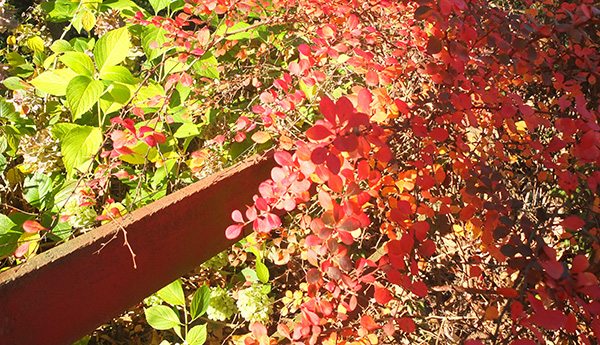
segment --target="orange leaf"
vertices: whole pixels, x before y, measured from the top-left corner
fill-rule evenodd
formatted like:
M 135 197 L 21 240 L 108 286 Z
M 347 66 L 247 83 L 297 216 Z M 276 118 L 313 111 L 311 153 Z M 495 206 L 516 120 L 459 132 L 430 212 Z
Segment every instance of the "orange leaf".
M 256 131 L 251 137 L 251 139 L 255 142 L 259 144 L 261 144 L 265 143 L 271 139 L 271 138 L 270 134 L 264 131 Z
M 369 86 L 377 86 L 379 83 L 379 76 L 376 72 L 372 71 L 368 71 L 366 75 L 366 84 Z
M 362 327 L 369 331 L 372 331 L 381 328 L 380 326 L 376 324 L 373 318 L 369 315 L 363 315 L 361 318 L 360 322 Z

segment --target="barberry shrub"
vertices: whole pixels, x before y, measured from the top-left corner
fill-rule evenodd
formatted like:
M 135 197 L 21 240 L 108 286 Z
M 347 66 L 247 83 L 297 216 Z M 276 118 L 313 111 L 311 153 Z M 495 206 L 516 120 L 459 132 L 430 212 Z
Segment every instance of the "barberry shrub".
M 282 266 L 290 272 L 274 276 L 272 295 L 280 293 L 282 308 L 269 309 L 249 327 L 245 343 L 403 343 L 530 344 L 553 342 L 595 344 L 600 334 L 600 298 L 598 242 L 600 127 L 598 34 L 600 10 L 591 0 L 543 1 L 420 0 L 416 1 L 278 0 L 206 0 L 151 3 L 154 14 L 121 0 L 81 7 L 60 0 L 45 8 L 54 21 L 73 19 L 73 27 L 99 36 L 53 42 L 50 57 L 42 41 L 33 38 L 22 45 L 32 62 L 13 54 L 9 62 L 15 75 L 3 82 L 20 96 L 2 103 L 3 132 L 9 136 L 2 152 L 11 157 L 26 156 L 18 141 L 42 128 L 51 128 L 48 151 L 59 142 L 62 159 L 50 158 L 45 171 L 22 167 L 23 179 L 12 166 L 11 184 L 44 185 L 22 198 L 38 212 L 41 225 L 21 217 L 1 218 L 12 240 L 42 234 L 61 226 L 50 219 L 69 218 L 63 211 L 64 195 L 74 190 L 102 198 L 94 206 L 101 220 L 109 220 L 134 207 L 205 175 L 247 153 L 273 148 L 277 166 L 246 209 L 232 212 L 233 225 L 225 230 L 228 238 L 237 238 L 248 225 L 256 232 L 260 258 L 271 260 L 269 271 L 261 260 L 255 266 L 263 278 Z M 95 33 L 96 19 L 114 17 L 119 10 L 123 19 Z M 111 197 L 116 180 L 130 189 L 115 202 Z M 33 109 L 48 115 L 34 123 L 14 113 L 28 114 Z M 17 254 L 30 255 L 35 251 L 23 244 Z

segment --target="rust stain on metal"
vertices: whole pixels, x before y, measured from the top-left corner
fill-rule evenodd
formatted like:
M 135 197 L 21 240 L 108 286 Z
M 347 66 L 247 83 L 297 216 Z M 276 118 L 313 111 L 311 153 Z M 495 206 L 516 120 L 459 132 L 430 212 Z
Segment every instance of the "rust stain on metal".
M 114 222 L 98 228 L 37 256 L 22 265 L 0 274 L 0 339 L 2 344 L 26 345 L 31 344 L 71 344 L 103 323 L 117 316 L 146 297 L 184 274 L 232 244 L 224 235 L 225 228 L 232 223 L 231 212 L 250 204 L 260 182 L 268 178 L 274 163 L 272 159 L 256 156 L 165 197 Z M 129 243 L 136 255 L 137 268 L 133 267 L 132 257 L 124 242 L 122 229 L 126 230 Z

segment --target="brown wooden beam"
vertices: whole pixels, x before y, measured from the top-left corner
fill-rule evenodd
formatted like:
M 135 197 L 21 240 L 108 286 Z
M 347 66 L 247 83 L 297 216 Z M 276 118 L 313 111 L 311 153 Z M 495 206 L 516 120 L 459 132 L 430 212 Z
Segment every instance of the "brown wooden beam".
M 244 162 L 213 175 L 134 212 L 112 223 L 107 224 L 32 258 L 25 263 L 0 274 L 0 344 L 33 345 L 71 344 L 91 332 L 101 324 L 117 316 L 143 299 L 231 245 L 224 235 L 225 228 L 233 223 L 230 216 L 233 209 L 245 209 L 244 204 L 250 204 L 260 182 L 268 178 L 274 161 L 263 157 L 254 157 Z M 126 231 L 129 243 L 135 254 L 136 268 L 134 268 L 131 254 L 125 245 L 122 228 Z

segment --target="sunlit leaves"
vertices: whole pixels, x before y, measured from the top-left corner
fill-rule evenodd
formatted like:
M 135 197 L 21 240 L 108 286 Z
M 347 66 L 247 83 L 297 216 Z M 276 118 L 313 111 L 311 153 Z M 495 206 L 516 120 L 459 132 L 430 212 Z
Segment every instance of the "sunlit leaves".
M 68 132 L 61 143 L 61 151 L 63 155 L 63 161 L 68 174 L 70 175 L 75 171 L 85 171 L 90 165 L 94 155 L 98 152 L 103 140 L 102 129 L 88 126 L 77 126 Z
M 179 317 L 170 307 L 162 305 L 153 306 L 145 310 L 146 319 L 149 325 L 158 330 L 167 330 L 179 325 Z
M 78 119 L 83 114 L 92 108 L 95 103 L 99 100 L 105 86 L 100 81 L 92 79 L 86 76 L 81 75 L 73 78 L 66 87 L 66 97 L 74 120 Z
M 94 47 L 94 53 L 97 69 L 102 73 L 105 68 L 117 65 L 125 59 L 129 53 L 130 41 L 129 33 L 127 28 L 125 27 L 111 31 L 101 37 Z

